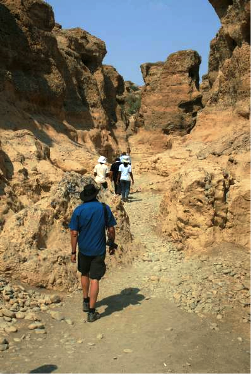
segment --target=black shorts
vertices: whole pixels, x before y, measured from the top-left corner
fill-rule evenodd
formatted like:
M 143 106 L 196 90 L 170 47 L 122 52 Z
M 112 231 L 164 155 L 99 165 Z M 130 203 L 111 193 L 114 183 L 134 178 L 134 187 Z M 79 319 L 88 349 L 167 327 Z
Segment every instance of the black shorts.
M 100 256 L 88 256 L 81 254 L 83 253 L 78 252 L 78 271 L 80 271 L 82 275 L 89 275 L 90 278 L 100 280 L 104 275 L 106 271 L 105 258 L 105 254 Z

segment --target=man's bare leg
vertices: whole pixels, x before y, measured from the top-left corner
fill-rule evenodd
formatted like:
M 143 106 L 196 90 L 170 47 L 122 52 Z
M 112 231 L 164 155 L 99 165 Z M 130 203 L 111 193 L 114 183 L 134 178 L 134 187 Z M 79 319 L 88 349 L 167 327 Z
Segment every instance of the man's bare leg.
M 99 280 L 95 279 L 90 279 L 90 290 L 89 294 L 90 300 L 90 308 L 93 309 L 95 308 L 96 303 L 99 291 Z
M 89 287 L 90 283 L 89 275 L 82 275 L 81 278 L 81 282 L 83 293 L 83 298 L 88 298 L 89 291 Z

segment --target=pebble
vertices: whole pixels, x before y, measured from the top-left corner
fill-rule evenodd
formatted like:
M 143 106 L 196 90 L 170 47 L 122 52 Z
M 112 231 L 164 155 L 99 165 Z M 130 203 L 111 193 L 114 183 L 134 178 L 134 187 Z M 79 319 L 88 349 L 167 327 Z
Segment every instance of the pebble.
M 10 318 L 14 318 L 15 317 L 15 313 L 7 309 L 2 309 L 2 312 L 3 316 L 10 317 Z
M 244 340 L 240 337 L 238 337 L 237 340 L 241 342 Z
M 10 333 L 15 333 L 19 330 L 14 326 L 10 326 L 5 328 L 5 332 Z
M 128 353 L 132 353 L 134 351 L 130 349 L 124 349 L 123 352 Z
M 51 311 L 50 314 L 52 318 L 58 321 L 61 321 L 65 319 L 65 318 L 61 313 L 57 311 L 55 312 L 56 311 Z
M 51 302 L 54 303 L 60 303 L 61 301 L 61 297 L 58 295 L 52 295 L 50 298 Z
M 153 274 L 150 278 L 150 281 L 157 282 L 159 281 L 159 277 L 154 275 Z
M 95 343 L 89 342 L 88 345 L 91 346 L 95 346 Z
M 36 322 L 31 324 L 27 327 L 31 330 L 40 329 L 44 329 L 45 327 L 42 323 L 38 322 Z
M 25 317 L 25 313 L 21 312 L 17 312 L 16 314 L 16 318 L 19 319 L 24 319 Z
M 224 317 L 220 314 L 218 314 L 216 318 L 219 320 L 220 320 Z
M 70 319 L 65 319 L 65 321 L 68 325 L 72 325 L 75 323 Z
M 174 330 L 173 329 L 171 326 L 170 328 L 164 329 L 169 332 Z
M 0 344 L 0 351 L 4 351 L 8 349 L 9 347 L 9 345 L 7 344 Z
M 25 320 L 35 321 L 39 321 L 42 319 L 35 314 L 33 313 L 29 313 L 25 315 Z
M 101 333 L 100 332 L 97 336 L 97 339 L 101 340 L 102 338 L 103 340 L 104 335 Z
M 37 334 L 47 334 L 46 330 L 45 329 L 37 328 L 35 330 L 36 335 Z

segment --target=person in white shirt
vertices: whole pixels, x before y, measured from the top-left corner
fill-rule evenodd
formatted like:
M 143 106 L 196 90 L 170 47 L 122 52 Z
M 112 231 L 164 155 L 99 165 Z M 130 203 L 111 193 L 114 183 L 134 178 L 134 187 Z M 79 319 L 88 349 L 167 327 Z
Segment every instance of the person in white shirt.
M 124 156 L 122 159 L 122 163 L 119 167 L 119 170 L 117 182 L 120 182 L 121 187 L 121 191 L 122 199 L 124 202 L 128 202 L 128 198 L 130 190 L 130 187 L 131 181 L 133 185 L 134 184 L 134 180 L 131 166 L 129 163 L 129 156 Z
M 128 154 L 128 150 L 127 153 L 125 152 L 124 151 L 120 157 L 120 161 L 121 163 L 124 161 L 122 161 L 124 158 L 125 156 L 126 158 L 129 162 L 130 166 L 131 164 L 131 158 L 129 152 Z M 130 149 L 129 147 L 128 149 Z
M 106 181 L 106 179 L 109 175 L 109 170 L 107 165 L 106 164 L 107 160 L 106 157 L 102 156 L 100 156 L 98 160 L 98 164 L 95 166 L 94 170 L 94 174 L 96 183 L 100 185 L 105 189 L 109 186 L 108 185 Z

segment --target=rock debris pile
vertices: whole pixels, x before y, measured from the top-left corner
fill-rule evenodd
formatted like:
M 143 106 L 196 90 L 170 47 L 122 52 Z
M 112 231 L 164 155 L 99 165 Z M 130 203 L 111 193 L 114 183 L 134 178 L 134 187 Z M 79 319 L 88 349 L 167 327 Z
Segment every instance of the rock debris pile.
M 0 331 L 1 335 L 0 344 L 0 351 L 8 350 L 9 346 L 8 336 L 23 330 L 24 334 L 18 338 L 13 338 L 13 341 L 17 343 L 25 339 L 29 340 L 31 331 L 37 334 L 46 334 L 46 325 L 43 321 L 45 312 L 52 317 L 51 318 L 58 320 L 64 320 L 67 324 L 74 324 L 70 319 L 66 319 L 60 312 L 52 310 L 61 307 L 63 303 L 62 297 L 57 294 L 40 293 L 40 292 L 30 289 L 26 289 L 20 285 L 15 285 L 1 277 L 0 280 Z

